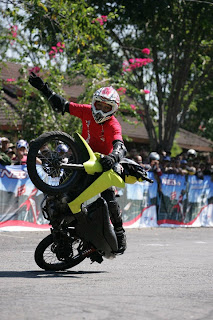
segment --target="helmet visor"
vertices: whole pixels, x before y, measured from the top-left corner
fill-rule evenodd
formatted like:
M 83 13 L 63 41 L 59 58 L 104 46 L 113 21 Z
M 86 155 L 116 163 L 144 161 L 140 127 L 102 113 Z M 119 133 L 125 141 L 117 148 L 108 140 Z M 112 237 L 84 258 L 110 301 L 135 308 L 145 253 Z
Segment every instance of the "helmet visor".
M 112 111 L 112 106 L 104 102 L 98 101 L 96 101 L 94 105 L 95 105 L 95 108 L 98 112 L 99 110 L 102 111 L 103 113 L 107 113 L 111 111 Z

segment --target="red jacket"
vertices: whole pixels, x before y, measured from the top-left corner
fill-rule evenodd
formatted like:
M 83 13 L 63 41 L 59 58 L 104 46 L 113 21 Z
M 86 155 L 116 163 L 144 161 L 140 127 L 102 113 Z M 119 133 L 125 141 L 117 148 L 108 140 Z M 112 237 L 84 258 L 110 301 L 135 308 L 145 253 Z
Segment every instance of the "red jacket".
M 122 131 L 121 126 L 116 118 L 113 116 L 108 120 L 101 124 L 97 124 L 92 116 L 92 112 L 91 105 L 79 104 L 71 102 L 69 106 L 69 110 L 70 114 L 76 116 L 82 120 L 82 135 L 94 152 L 98 152 L 104 154 L 108 154 L 112 152 L 113 146 L 112 142 L 115 140 L 119 140 L 123 141 L 122 136 Z

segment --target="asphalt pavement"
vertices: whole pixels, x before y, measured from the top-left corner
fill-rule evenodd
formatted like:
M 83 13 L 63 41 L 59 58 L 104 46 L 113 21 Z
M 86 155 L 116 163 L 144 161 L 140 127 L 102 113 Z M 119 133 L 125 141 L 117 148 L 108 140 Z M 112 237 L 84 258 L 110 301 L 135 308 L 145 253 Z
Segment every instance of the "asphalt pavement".
M 58 320 L 120 320 L 124 319 L 133 320 L 137 319 L 150 320 L 180 320 L 184 319 L 203 320 L 213 320 L 213 228 L 144 228 L 142 229 L 127 229 L 128 248 L 124 255 L 112 260 L 106 260 L 101 264 L 95 263 L 91 264 L 89 259 L 84 260 L 80 265 L 63 272 L 47 272 L 40 269 L 34 262 L 34 251 L 39 241 L 47 235 L 48 231 L 18 232 L 0 232 L 1 255 L 0 266 L 0 320 L 41 320 L 45 319 Z

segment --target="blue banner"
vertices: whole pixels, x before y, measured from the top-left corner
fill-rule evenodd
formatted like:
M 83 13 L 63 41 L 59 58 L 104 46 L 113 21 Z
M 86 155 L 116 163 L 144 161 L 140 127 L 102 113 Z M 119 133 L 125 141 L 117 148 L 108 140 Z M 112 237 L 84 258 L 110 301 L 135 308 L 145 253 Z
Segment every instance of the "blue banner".
M 184 176 L 172 174 L 163 174 L 160 179 L 160 183 L 157 183 L 152 172 L 148 172 L 148 177 L 154 180 L 153 184 L 146 182 L 138 182 L 134 184 L 126 184 L 126 188 L 117 190 L 118 201 L 120 205 L 125 227 L 145 227 L 168 226 L 213 226 L 213 182 L 210 176 L 204 176 L 204 179 L 199 179 L 194 175 L 188 175 Z M 29 178 L 26 166 L 11 166 L 0 166 L 0 230 L 15 230 L 19 227 L 29 230 L 37 228 L 49 228 L 48 221 L 44 219 L 41 210 L 40 205 L 43 199 L 43 193 L 34 186 Z
M 43 199 L 43 193 L 36 188 L 32 183 L 28 176 L 26 165 L 16 165 L 4 166 L 0 165 L 0 200 L 0 227 L 15 226 L 39 227 L 43 227 L 48 223 L 43 217 L 40 207 L 41 202 Z
M 153 226 L 151 227 L 157 226 L 156 208 L 157 202 L 157 198 L 158 194 L 157 191 L 158 187 L 157 182 L 154 178 L 154 174 L 152 172 L 148 172 L 148 177 L 153 180 L 154 180 L 153 185 L 146 181 L 141 182 L 137 182 L 134 184 L 126 184 L 124 189 L 119 190 L 118 194 L 119 196 L 118 201 L 120 205 L 121 210 L 124 224 L 125 227 L 134 227 Z
M 163 174 L 161 178 L 161 190 L 159 193 L 158 218 L 158 224 L 194 225 L 195 226 L 208 226 L 212 225 L 212 219 L 213 189 L 213 182 L 210 176 L 204 176 L 204 179 L 198 179 L 196 175 L 185 175 L 185 176 L 170 174 Z M 202 219 L 205 214 L 206 218 Z M 206 217 L 206 212 L 208 213 Z

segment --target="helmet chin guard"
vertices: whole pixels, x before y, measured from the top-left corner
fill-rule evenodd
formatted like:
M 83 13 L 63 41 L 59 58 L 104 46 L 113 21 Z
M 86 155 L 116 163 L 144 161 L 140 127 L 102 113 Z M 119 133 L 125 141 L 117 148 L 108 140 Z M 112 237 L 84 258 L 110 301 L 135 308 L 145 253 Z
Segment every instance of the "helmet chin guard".
M 120 99 L 119 95 L 116 90 L 112 87 L 102 87 L 95 92 L 93 96 L 92 105 L 92 111 L 93 117 L 96 123 L 102 123 L 108 120 L 118 109 L 120 103 Z M 95 105 L 97 101 L 102 102 L 112 107 L 110 111 L 108 112 L 104 112 L 101 110 L 97 110 Z

